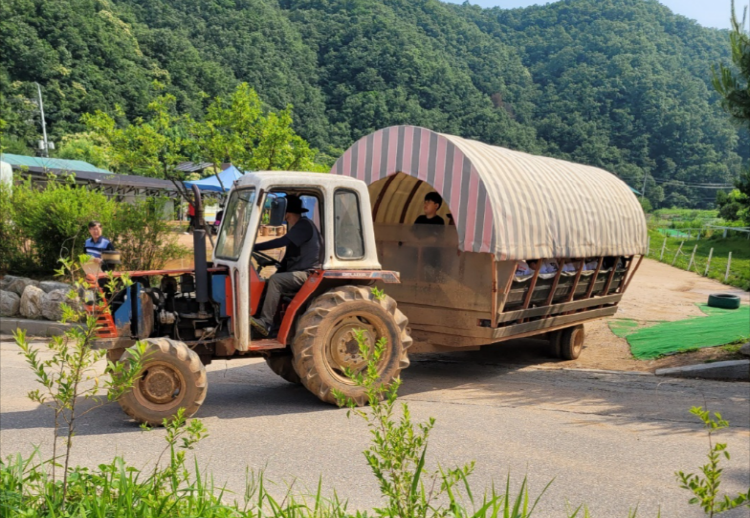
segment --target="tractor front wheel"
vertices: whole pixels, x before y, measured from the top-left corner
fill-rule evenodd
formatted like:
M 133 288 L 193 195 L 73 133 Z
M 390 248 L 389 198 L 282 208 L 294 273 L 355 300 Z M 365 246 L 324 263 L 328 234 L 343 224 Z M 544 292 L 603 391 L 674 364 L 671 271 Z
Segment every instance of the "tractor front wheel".
M 347 373 L 361 373 L 367 368 L 367 361 L 361 354 L 356 336 L 358 331 L 362 331 L 365 345 L 371 352 L 380 338 L 385 338 L 387 345 L 377 367 L 380 384 L 390 384 L 408 364 L 407 349 L 412 343 L 408 328 L 408 319 L 397 309 L 395 300 L 387 296 L 377 298 L 368 287 L 354 286 L 343 286 L 327 292 L 315 299 L 298 323 L 297 332 L 292 345 L 294 369 L 299 375 L 303 385 L 321 400 L 333 404 L 337 403 L 333 390 L 337 390 L 344 396 L 361 405 L 367 404 L 367 396 L 364 388 L 354 383 Z
M 140 375 L 130 391 L 125 394 L 119 399 L 119 403 L 126 414 L 139 422 L 157 426 L 162 424 L 164 419 L 171 419 L 177 412 L 179 408 L 184 408 L 185 418 L 194 415 L 204 401 L 207 389 L 207 378 L 205 368 L 197 354 L 181 342 L 165 338 L 150 338 L 145 340 L 147 347 L 142 357 L 143 361 Z M 131 357 L 130 350 L 126 350 L 119 361 L 126 362 Z

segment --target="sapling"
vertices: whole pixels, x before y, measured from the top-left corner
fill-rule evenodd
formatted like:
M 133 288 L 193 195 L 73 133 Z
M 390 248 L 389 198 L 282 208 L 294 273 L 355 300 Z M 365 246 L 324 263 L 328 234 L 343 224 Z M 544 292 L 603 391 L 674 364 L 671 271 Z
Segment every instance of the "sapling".
M 689 500 L 689 504 L 697 504 L 702 508 L 705 514 L 711 517 L 729 510 L 741 507 L 750 507 L 750 487 L 746 493 L 741 493 L 732 499 L 729 495 L 719 496 L 719 490 L 723 470 L 720 466 L 721 458 L 730 459 L 726 443 L 713 443 L 713 434 L 718 431 L 730 425 L 717 411 L 712 414 L 702 407 L 692 407 L 690 413 L 701 419 L 708 434 L 709 450 L 707 454 L 708 463 L 701 467 L 701 474 L 685 473 L 683 471 L 675 472 L 681 487 L 693 493 L 694 497 Z
M 366 422 L 372 437 L 370 446 L 363 453 L 379 484 L 382 495 L 387 498 L 387 507 L 375 510 L 379 516 L 416 518 L 454 516 L 526 518 L 530 516 L 549 484 L 530 506 L 527 483 L 525 478 L 516 499 L 510 498 L 510 477 L 508 476 L 505 494 L 487 493 L 474 513 L 468 513 L 460 503 L 458 490 L 461 485 L 473 505 L 475 501 L 467 481 L 474 468 L 474 461 L 461 467 L 446 470 L 439 466 L 437 470 L 428 470 L 425 465 L 428 440 L 435 423 L 434 417 L 423 423 L 413 423 L 408 404 L 401 405 L 401 416 L 396 418 L 396 399 L 401 380 L 397 378 L 389 384 L 385 384 L 379 379 L 378 368 L 387 348 L 387 341 L 383 336 L 370 348 L 363 330 L 354 330 L 361 357 L 366 361 L 366 368 L 357 372 L 348 369 L 345 374 L 357 385 L 364 388 L 370 409 L 359 409 L 353 399 L 345 397 L 340 391 L 333 390 L 339 406 L 348 406 L 348 417 L 353 414 L 362 418 Z M 373 295 L 380 300 L 384 295 L 382 291 L 373 288 Z M 440 503 L 447 499 L 447 507 Z
M 46 346 L 50 353 L 47 359 L 40 359 L 41 348 L 34 347 L 29 341 L 24 330 L 19 329 L 13 334 L 16 342 L 42 388 L 30 391 L 27 396 L 33 401 L 54 410 L 52 453 L 52 480 L 55 485 L 58 462 L 58 441 L 62 439 L 65 449 L 63 457 L 62 503 L 67 493 L 70 455 L 73 439 L 79 419 L 96 408 L 118 399 L 132 387 L 139 375 L 144 348 L 139 344 L 134 347 L 129 362 L 108 363 L 109 378 L 100 379 L 94 366 L 105 355 L 105 351 L 92 348 L 97 337 L 98 319 L 100 315 L 109 311 L 107 302 L 95 282 L 85 278 L 82 265 L 88 259 L 84 254 L 76 262 L 61 258 L 62 266 L 56 272 L 58 276 L 69 279 L 73 287 L 67 295 L 68 302 L 61 305 L 62 323 L 75 322 L 81 323 L 64 331 L 62 335 L 52 337 Z M 128 286 L 132 283 L 126 274 L 118 280 L 110 271 L 106 289 L 107 293 L 114 293 L 123 286 Z M 80 408 L 81 400 L 89 402 L 85 409 Z M 99 393 L 106 390 L 106 398 Z M 86 302 L 81 303 L 81 294 Z

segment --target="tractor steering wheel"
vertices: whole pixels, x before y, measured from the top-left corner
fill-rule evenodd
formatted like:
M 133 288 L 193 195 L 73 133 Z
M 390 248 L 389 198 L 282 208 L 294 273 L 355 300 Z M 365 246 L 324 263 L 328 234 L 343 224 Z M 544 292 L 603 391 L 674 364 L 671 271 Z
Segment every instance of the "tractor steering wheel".
M 263 267 L 270 266 L 280 267 L 281 263 L 275 259 L 259 251 L 252 250 L 252 256 L 256 261 L 261 268 Z

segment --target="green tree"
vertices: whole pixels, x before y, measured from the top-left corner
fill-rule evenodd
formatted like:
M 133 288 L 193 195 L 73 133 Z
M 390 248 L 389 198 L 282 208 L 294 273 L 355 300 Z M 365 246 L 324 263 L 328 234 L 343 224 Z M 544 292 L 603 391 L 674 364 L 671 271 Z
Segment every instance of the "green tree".
M 217 170 L 222 162 L 230 162 L 242 170 L 305 170 L 321 169 L 313 163 L 317 150 L 311 148 L 292 128 L 291 105 L 277 114 L 271 111 L 264 113 L 261 101 L 257 93 L 246 83 L 241 83 L 227 99 L 218 96 L 208 106 L 203 122 L 194 122 L 190 127 L 195 139 L 198 152 L 202 159 L 212 162 Z
M 713 86 L 720 95 L 722 107 L 731 115 L 734 120 L 745 127 L 750 128 L 750 32 L 744 28 L 747 15 L 747 9 L 745 9 L 741 23 L 737 18 L 734 1 L 732 3 L 730 42 L 732 67 L 720 63 L 718 69 L 713 69 Z
M 737 18 L 734 1 L 732 1 L 730 44 L 733 68 L 720 63 L 718 70 L 713 69 L 713 86 L 720 95 L 722 106 L 738 124 L 750 131 L 750 30 L 745 30 L 744 26 L 748 15 L 747 9 L 744 10 L 741 23 Z M 727 214 L 736 214 L 741 211 L 747 216 L 750 212 L 750 167 L 747 167 L 736 181 L 738 193 L 731 205 L 727 205 Z M 739 211 L 731 207 L 738 204 L 742 207 Z

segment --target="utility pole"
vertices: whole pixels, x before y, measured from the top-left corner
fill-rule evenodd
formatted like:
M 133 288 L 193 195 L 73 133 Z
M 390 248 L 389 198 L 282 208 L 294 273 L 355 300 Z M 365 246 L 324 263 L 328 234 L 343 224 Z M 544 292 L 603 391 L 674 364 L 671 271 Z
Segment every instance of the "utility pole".
M 49 158 L 49 145 L 47 137 L 45 117 L 44 114 L 42 97 L 40 85 L 37 83 L 35 83 L 37 87 L 38 91 L 38 98 L 41 117 L 41 122 L 43 133 L 43 137 L 44 147 L 43 151 L 45 157 Z

